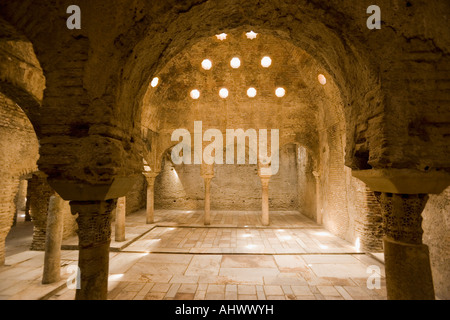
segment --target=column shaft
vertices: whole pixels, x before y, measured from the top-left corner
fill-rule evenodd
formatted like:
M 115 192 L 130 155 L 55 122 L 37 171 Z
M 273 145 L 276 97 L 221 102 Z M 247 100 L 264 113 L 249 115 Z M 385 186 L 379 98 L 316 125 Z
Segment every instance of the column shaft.
M 270 176 L 269 178 L 263 177 L 261 177 L 262 187 L 262 223 L 265 227 L 270 225 L 269 210 L 269 186 Z
M 42 283 L 47 284 L 53 283 L 59 281 L 61 278 L 60 274 L 61 256 L 61 247 L 63 231 L 63 216 L 62 212 L 63 200 L 56 194 L 50 197 L 47 221 L 47 226 L 45 248 L 44 269 Z
M 385 265 L 388 300 L 434 300 L 435 298 L 430 263 L 428 247 L 422 243 L 422 237 L 423 231 L 421 226 L 422 220 L 421 214 L 425 206 L 428 199 L 428 195 L 405 195 L 385 193 L 376 193 L 382 209 L 383 219 L 383 225 L 385 233 L 384 242 Z
M 108 200 L 106 201 L 74 201 L 70 202 L 72 213 L 78 215 L 77 221 L 78 225 L 79 247 L 79 266 L 80 270 L 81 286 L 76 293 L 76 300 L 107 300 L 108 275 L 109 269 L 109 249 L 111 237 L 111 220 L 112 212 L 116 205 L 117 200 Z
M 125 230 L 126 212 L 126 197 L 122 197 L 118 199 L 117 203 L 115 219 L 115 241 L 118 242 L 122 242 L 126 240 Z
M 146 219 L 146 224 L 150 224 L 154 223 L 154 186 L 155 178 L 157 177 L 149 177 L 151 178 L 147 178 L 147 198 Z
M 210 189 L 211 177 L 204 177 L 205 189 L 204 211 L 204 224 L 206 225 L 210 225 L 211 223 L 210 201 Z
M 52 195 L 54 195 L 54 190 L 48 185 L 46 177 L 40 172 L 36 174 L 33 174 L 31 179 L 29 180 L 30 192 L 29 196 L 30 200 L 30 212 L 34 226 L 33 231 L 33 238 L 30 250 L 43 251 L 45 250 L 47 219 L 49 200 Z

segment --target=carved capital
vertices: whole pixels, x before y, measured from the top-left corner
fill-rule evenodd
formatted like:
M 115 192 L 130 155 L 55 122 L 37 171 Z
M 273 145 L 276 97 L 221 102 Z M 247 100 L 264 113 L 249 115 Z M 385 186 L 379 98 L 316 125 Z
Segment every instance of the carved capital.
M 110 242 L 111 236 L 111 227 L 112 213 L 115 208 L 117 203 L 117 199 L 111 199 L 113 200 L 99 201 L 71 201 L 70 203 L 72 214 L 79 214 L 77 219 L 78 227 L 79 244 L 80 248 L 98 247 Z
M 147 183 L 149 186 L 154 184 L 156 178 L 159 174 L 161 172 L 155 172 L 151 171 L 153 172 L 144 172 L 143 174 L 146 179 Z
M 260 176 L 261 180 L 262 187 L 264 188 L 268 188 L 269 186 L 271 176 Z
M 423 233 L 422 224 L 422 218 L 421 214 L 426 204 L 429 197 L 427 194 L 412 195 L 385 193 L 374 192 L 381 206 L 383 219 L 383 225 L 386 237 L 395 241 L 413 244 L 422 244 L 422 237 Z

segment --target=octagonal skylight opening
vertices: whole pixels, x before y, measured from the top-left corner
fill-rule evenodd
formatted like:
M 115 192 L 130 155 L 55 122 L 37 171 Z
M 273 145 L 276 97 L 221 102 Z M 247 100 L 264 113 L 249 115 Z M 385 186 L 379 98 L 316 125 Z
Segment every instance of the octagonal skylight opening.
M 220 97 L 224 99 L 228 97 L 229 93 L 229 92 L 226 88 L 222 88 L 221 90 L 220 88 L 219 95 Z
M 231 59 L 230 64 L 232 68 L 236 69 L 240 67 L 241 66 L 241 62 L 239 58 L 237 57 L 235 57 Z
M 196 89 L 195 89 L 191 91 L 190 94 L 191 98 L 195 100 L 199 99 L 200 95 L 200 91 Z
M 270 67 L 272 63 L 272 59 L 270 57 L 266 56 L 262 58 L 261 63 L 262 67 L 266 68 Z
M 257 95 L 257 90 L 255 88 L 251 87 L 247 90 L 247 93 L 248 97 L 253 98 Z
M 280 87 L 278 87 L 275 92 L 276 96 L 280 98 L 285 96 L 286 92 L 286 90 L 284 88 Z
M 210 70 L 212 68 L 212 64 L 211 60 L 207 59 L 204 59 L 202 62 L 202 68 L 205 70 Z

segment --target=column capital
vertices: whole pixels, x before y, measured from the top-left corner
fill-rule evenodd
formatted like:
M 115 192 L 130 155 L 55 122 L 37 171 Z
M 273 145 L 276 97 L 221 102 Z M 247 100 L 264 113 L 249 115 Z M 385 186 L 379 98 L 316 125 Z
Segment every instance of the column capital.
M 214 173 L 214 164 L 210 165 L 203 163 L 202 165 L 201 163 L 200 174 L 203 178 L 213 178 L 215 174 Z
M 352 170 L 352 175 L 362 181 L 373 191 L 400 194 L 441 194 L 450 184 L 450 173 L 443 171 L 431 170 L 426 172 L 413 169 L 404 169 L 387 168 L 383 169 Z
M 383 224 L 386 237 L 392 240 L 409 244 L 422 244 L 422 237 L 423 233 L 422 224 L 422 212 L 429 198 L 427 194 L 410 195 L 375 192 L 375 195 L 382 209 L 383 217 Z
M 157 172 L 151 171 L 149 172 L 143 172 L 143 174 L 146 179 L 147 183 L 154 183 L 155 180 L 157 176 L 158 176 L 160 172 Z
M 271 175 L 259 175 L 263 187 L 268 187 L 271 177 Z
M 117 204 L 117 199 L 101 201 L 71 201 L 70 203 L 72 215 L 78 214 L 77 218 L 79 243 L 80 248 L 98 247 L 109 243 L 111 238 L 111 226 L 112 214 Z

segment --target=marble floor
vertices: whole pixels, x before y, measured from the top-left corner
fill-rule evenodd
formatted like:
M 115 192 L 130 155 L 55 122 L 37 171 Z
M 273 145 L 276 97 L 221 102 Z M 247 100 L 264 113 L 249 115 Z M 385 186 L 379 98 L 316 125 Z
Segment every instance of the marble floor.
M 331 299 L 345 300 L 386 299 L 384 265 L 376 256 L 360 252 L 349 243 L 331 234 L 312 221 L 296 212 L 271 212 L 271 227 L 261 227 L 258 212 L 212 212 L 212 225 L 207 227 L 203 226 L 201 211 L 156 211 L 154 224 L 145 226 L 145 211 L 140 211 L 127 217 L 127 240 L 123 243 L 112 241 L 110 255 L 109 300 L 160 300 L 165 299 L 194 300 L 292 300 L 299 299 L 304 300 Z M 5 266 L 0 267 L 0 299 L 29 300 L 43 299 L 58 300 L 73 299 L 76 291 L 67 287 L 67 279 L 73 275 L 71 267 L 77 265 L 78 254 L 75 239 L 67 239 L 63 245 L 73 250 L 63 250 L 61 265 L 62 281 L 51 285 L 42 285 L 40 281 L 42 276 L 44 252 L 25 251 L 7 256 Z M 370 289 L 370 284 L 378 282 L 380 287 Z

